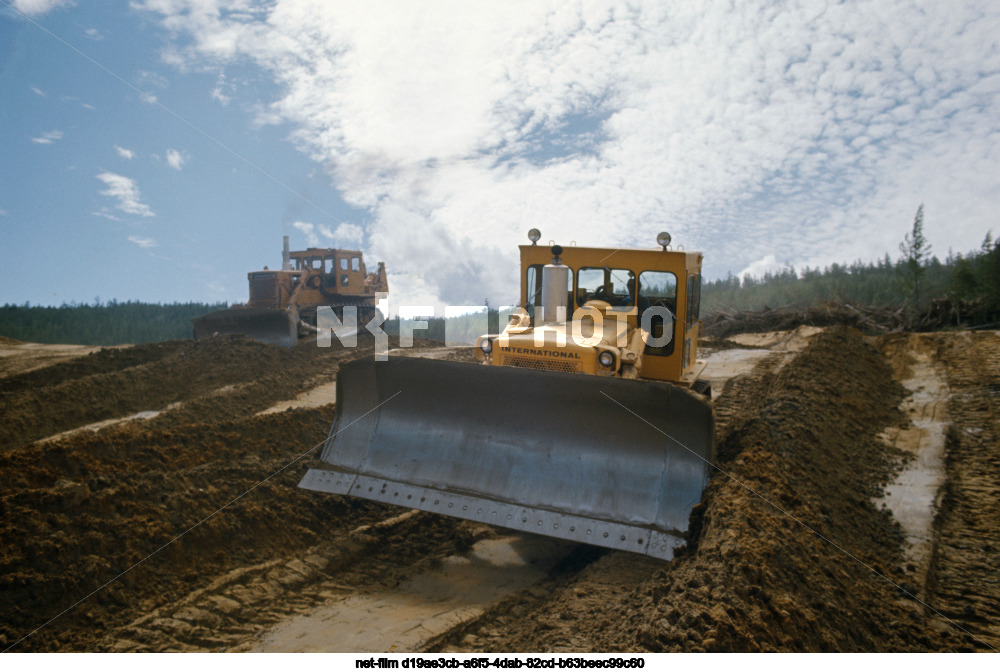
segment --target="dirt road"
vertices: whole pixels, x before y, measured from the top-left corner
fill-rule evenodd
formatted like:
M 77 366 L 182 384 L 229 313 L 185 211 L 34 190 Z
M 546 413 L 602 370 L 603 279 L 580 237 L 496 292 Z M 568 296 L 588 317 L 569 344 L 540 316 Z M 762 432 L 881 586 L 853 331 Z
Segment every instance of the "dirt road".
M 337 363 L 371 351 L 305 347 L 289 351 L 237 338 L 61 353 L 52 363 L 24 362 L 7 353 L 0 375 L 0 481 L 2 489 L 0 647 L 14 651 L 204 651 L 208 650 L 521 651 L 992 650 L 1000 647 L 1000 456 L 997 399 L 1000 388 L 1000 335 L 996 332 L 867 336 L 837 327 L 735 337 L 713 343 L 706 376 L 714 381 L 719 457 L 688 549 L 670 563 L 541 538 L 382 505 L 299 490 L 295 486 L 329 430 Z M 417 343 L 425 355 L 470 360 L 471 352 Z

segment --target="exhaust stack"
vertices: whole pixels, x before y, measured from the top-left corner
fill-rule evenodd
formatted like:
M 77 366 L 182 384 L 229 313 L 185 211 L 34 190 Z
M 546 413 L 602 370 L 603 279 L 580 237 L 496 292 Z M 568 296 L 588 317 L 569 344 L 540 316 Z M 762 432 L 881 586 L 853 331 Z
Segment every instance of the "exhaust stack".
M 569 268 L 561 263 L 562 246 L 556 245 L 551 248 L 553 257 L 551 263 L 543 267 L 542 276 L 542 323 L 562 322 L 566 320 L 568 295 L 566 290 L 569 283 Z
M 291 270 L 290 256 L 289 237 L 287 235 L 283 237 L 282 267 L 282 270 L 286 271 Z

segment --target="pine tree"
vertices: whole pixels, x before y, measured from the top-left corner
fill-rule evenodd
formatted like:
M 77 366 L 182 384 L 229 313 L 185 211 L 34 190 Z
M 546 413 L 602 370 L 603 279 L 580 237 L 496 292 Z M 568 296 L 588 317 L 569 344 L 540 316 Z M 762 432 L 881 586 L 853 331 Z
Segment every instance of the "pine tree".
M 905 290 L 909 302 L 913 304 L 919 303 L 923 280 L 926 269 L 926 261 L 930 251 L 930 246 L 923 235 L 923 223 L 924 219 L 923 204 L 918 207 L 914 220 L 912 231 L 904 236 L 904 240 L 900 245 L 900 250 L 903 254 L 901 261 L 901 271 Z

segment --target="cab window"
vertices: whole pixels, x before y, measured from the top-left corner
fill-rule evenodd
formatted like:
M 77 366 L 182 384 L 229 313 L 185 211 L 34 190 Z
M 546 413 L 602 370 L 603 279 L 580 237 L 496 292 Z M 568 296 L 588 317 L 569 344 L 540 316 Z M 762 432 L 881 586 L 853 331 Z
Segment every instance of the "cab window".
M 645 271 L 640 274 L 640 293 L 660 305 L 664 305 L 674 310 L 676 306 L 677 286 L 677 279 L 674 273 L 660 271 Z
M 525 311 L 533 318 L 535 305 L 541 305 L 542 275 L 543 265 L 537 264 L 528 267 L 526 277 L 526 302 L 524 306 Z M 572 295 L 572 290 L 573 274 L 571 269 L 567 276 L 567 289 L 568 297 Z M 571 301 L 568 305 L 568 314 L 572 314 L 573 307 Z
M 351 257 L 351 270 L 355 272 L 360 272 L 360 257 Z
M 687 303 L 686 322 L 689 328 L 700 319 L 700 300 L 701 278 L 700 274 L 693 273 L 688 275 Z
M 639 303 L 644 307 L 666 307 L 675 318 L 674 322 L 676 326 L 677 278 L 675 274 L 663 271 L 643 271 L 639 276 Z M 666 345 L 658 347 L 647 346 L 644 353 L 654 355 L 667 356 L 672 354 L 677 340 L 677 331 L 675 327 L 673 338 Z M 654 315 L 650 321 L 651 336 L 658 338 L 662 336 L 665 325 L 665 321 L 661 315 Z
M 610 304 L 613 309 L 630 309 L 635 306 L 635 301 L 633 289 L 635 283 L 633 272 L 627 269 L 604 267 L 584 267 L 579 270 L 577 276 L 577 304 L 581 305 L 587 301 L 594 300 L 604 301 Z

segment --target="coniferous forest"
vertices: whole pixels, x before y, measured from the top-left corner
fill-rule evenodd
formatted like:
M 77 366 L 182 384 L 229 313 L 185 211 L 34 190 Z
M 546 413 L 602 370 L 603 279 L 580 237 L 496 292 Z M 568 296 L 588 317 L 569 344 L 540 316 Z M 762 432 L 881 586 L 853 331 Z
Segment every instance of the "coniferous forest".
M 131 301 L 123 302 L 112 300 L 107 302 L 96 301 L 92 304 L 64 304 L 58 307 L 47 307 L 24 305 L 5 305 L 0 308 L 0 336 L 28 342 L 97 345 L 135 344 L 193 337 L 192 318 L 225 308 L 225 304 L 179 303 L 169 304 L 154 304 Z

